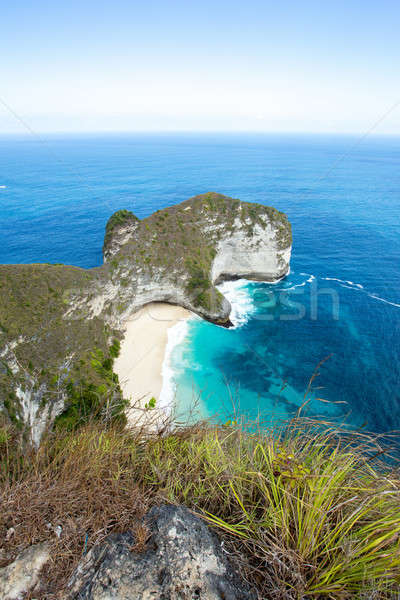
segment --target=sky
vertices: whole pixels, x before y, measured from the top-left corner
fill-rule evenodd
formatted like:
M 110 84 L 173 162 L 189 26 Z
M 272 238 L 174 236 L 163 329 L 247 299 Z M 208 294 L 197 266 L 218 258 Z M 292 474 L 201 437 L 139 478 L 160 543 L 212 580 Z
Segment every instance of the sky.
M 400 2 L 396 0 L 279 0 L 201 0 L 88 0 L 14 1 L 0 0 L 0 133 L 49 132 L 129 131 L 218 131 L 367 133 L 400 134 Z

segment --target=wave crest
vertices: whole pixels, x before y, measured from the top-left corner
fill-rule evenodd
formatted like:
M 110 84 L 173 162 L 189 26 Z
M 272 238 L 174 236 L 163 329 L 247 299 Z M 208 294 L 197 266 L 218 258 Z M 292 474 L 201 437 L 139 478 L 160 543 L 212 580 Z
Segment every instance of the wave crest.
M 220 284 L 217 287 L 221 293 L 225 296 L 230 303 L 232 308 L 230 316 L 230 319 L 235 329 L 244 325 L 248 322 L 251 316 L 255 311 L 255 307 L 252 295 L 248 288 L 250 282 L 244 279 L 240 279 L 235 281 L 227 281 Z

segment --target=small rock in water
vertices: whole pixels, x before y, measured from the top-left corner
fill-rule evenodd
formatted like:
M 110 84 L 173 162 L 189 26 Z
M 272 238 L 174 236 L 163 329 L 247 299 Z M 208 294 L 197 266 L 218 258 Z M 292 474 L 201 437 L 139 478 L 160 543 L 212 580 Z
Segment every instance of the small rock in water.
M 171 506 L 161 506 L 151 510 L 146 518 L 151 532 L 151 536 L 144 551 L 140 553 L 135 551 L 135 537 L 130 533 L 111 535 L 102 543 L 94 547 L 79 564 L 68 585 L 68 599 L 73 600 L 131 600 L 148 599 L 181 600 L 254 600 L 256 596 L 242 579 L 238 576 L 221 547 L 221 543 L 215 533 L 208 528 L 204 521 L 193 515 L 187 508 Z

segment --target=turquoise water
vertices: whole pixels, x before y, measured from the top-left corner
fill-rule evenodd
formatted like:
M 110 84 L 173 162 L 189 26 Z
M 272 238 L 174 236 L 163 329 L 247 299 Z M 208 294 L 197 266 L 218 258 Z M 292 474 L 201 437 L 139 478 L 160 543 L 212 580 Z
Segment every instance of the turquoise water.
M 42 142 L 32 138 L 0 138 L 0 262 L 62 262 L 86 267 L 99 266 L 105 222 L 112 212 L 125 207 L 142 217 L 201 192 L 213 190 L 249 201 L 258 201 L 285 211 L 292 223 L 294 236 L 291 274 L 276 286 L 241 282 L 229 285 L 227 291 L 236 309 L 239 327 L 227 331 L 200 321 L 189 321 L 185 340 L 173 350 L 171 365 L 175 373 L 176 395 L 182 410 L 187 398 L 200 395 L 201 414 L 231 413 L 232 398 L 241 413 L 291 415 L 301 403 L 309 380 L 319 362 L 329 356 L 314 383 L 314 397 L 345 404 L 328 404 L 313 399 L 310 410 L 315 414 L 346 416 L 348 421 L 378 431 L 400 428 L 400 350 L 399 335 L 400 313 L 400 139 L 395 137 L 371 137 L 358 144 L 356 138 L 335 136 L 189 135 L 54 137 Z

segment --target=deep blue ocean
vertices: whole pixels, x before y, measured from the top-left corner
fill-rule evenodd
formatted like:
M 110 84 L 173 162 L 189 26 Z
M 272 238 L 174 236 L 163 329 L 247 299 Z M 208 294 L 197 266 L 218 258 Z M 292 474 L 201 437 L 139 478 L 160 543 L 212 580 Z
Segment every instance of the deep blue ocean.
M 290 276 L 276 285 L 241 282 L 228 284 L 227 292 L 234 306 L 238 327 L 229 331 L 195 319 L 187 322 L 185 339 L 175 347 L 171 355 L 178 405 L 182 410 L 196 397 L 201 415 L 220 413 L 222 418 L 232 411 L 232 401 L 239 414 L 290 416 L 302 404 L 309 380 L 320 361 L 326 359 L 313 383 L 309 413 L 345 419 L 352 424 L 380 432 L 400 428 L 400 341 L 400 137 L 370 137 L 360 141 L 352 136 L 156 134 L 136 135 L 49 136 L 46 140 L 30 137 L 0 137 L 0 263 L 56 262 L 91 267 L 100 265 L 105 222 L 114 211 L 125 207 L 141 217 L 202 192 L 215 191 L 247 201 L 256 201 L 286 212 L 292 224 L 294 240 Z

